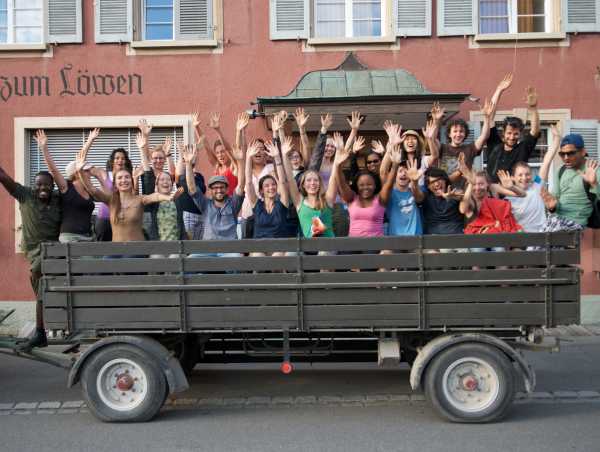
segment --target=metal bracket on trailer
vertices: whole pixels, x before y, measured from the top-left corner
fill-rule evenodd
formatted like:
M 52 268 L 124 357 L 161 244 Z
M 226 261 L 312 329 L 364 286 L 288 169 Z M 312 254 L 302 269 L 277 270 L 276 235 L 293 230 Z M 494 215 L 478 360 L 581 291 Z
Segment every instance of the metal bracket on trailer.
M 442 335 L 428 342 L 419 352 L 411 368 L 410 379 L 410 383 L 413 390 L 417 390 L 421 385 L 423 375 L 430 361 L 438 354 L 449 347 L 457 344 L 468 343 L 480 343 L 490 345 L 497 348 L 503 352 L 513 361 L 517 363 L 517 368 L 523 377 L 525 385 L 525 388 L 528 393 L 533 392 L 536 384 L 536 376 L 534 370 L 517 351 L 506 342 L 491 335 L 479 333 L 456 333 L 454 334 Z

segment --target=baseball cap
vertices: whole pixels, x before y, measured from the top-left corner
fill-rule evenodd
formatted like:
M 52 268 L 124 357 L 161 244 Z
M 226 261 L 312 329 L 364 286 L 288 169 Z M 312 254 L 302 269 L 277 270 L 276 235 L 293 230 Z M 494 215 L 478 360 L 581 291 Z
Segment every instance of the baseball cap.
M 80 164 L 79 168 L 78 166 L 78 162 L 76 161 L 71 161 L 67 166 L 65 170 L 65 174 L 67 178 L 67 179 L 71 179 L 75 174 L 78 170 L 86 170 L 91 169 L 93 165 L 90 163 L 86 161 Z
M 228 186 L 229 186 L 229 183 L 226 177 L 221 175 L 213 175 L 209 180 L 207 185 L 210 187 L 214 184 L 217 183 L 222 183 Z
M 578 149 L 582 149 L 585 147 L 583 137 L 579 134 L 572 133 L 567 135 L 562 138 L 560 145 L 562 147 L 566 145 L 573 145 Z
M 420 138 L 420 135 L 414 130 L 405 130 L 407 131 L 403 132 L 402 137 L 403 138 L 408 135 L 410 135 L 414 136 L 418 138 Z

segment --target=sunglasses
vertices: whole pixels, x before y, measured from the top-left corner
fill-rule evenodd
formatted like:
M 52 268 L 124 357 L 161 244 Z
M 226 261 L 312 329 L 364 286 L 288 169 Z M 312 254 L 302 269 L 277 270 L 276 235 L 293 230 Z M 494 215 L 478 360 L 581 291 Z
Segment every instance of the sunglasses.
M 558 155 L 562 158 L 575 156 L 579 151 L 575 151 L 561 152 L 559 150 Z
M 369 164 L 376 164 L 380 163 L 380 160 L 378 159 L 374 160 L 367 160 L 366 163 Z

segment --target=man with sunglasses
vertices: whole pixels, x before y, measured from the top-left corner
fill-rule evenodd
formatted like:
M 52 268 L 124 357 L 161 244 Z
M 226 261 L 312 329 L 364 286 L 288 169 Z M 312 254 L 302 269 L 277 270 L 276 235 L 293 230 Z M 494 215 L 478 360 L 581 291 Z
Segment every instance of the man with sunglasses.
M 561 230 L 581 230 L 586 227 L 591 216 L 594 212 L 593 199 L 597 199 L 599 193 L 598 182 L 600 178 L 600 169 L 597 161 L 586 158 L 587 154 L 582 136 L 578 134 L 567 134 L 560 142 L 560 151 L 557 145 L 551 151 L 553 159 L 557 151 L 564 165 L 558 171 L 554 190 L 552 194 L 543 189 L 541 194 L 547 209 L 553 213 L 548 218 L 544 232 L 549 232 Z

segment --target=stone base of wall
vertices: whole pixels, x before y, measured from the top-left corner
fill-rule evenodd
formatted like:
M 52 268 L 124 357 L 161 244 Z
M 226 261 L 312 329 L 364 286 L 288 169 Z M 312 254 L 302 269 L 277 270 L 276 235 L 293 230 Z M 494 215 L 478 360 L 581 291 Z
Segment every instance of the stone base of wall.
M 35 324 L 35 301 L 0 301 L 0 311 L 9 311 L 15 308 L 15 310 L 5 321 L 0 324 L 0 335 L 6 335 L 19 336 L 19 334 L 25 327 L 34 326 Z

